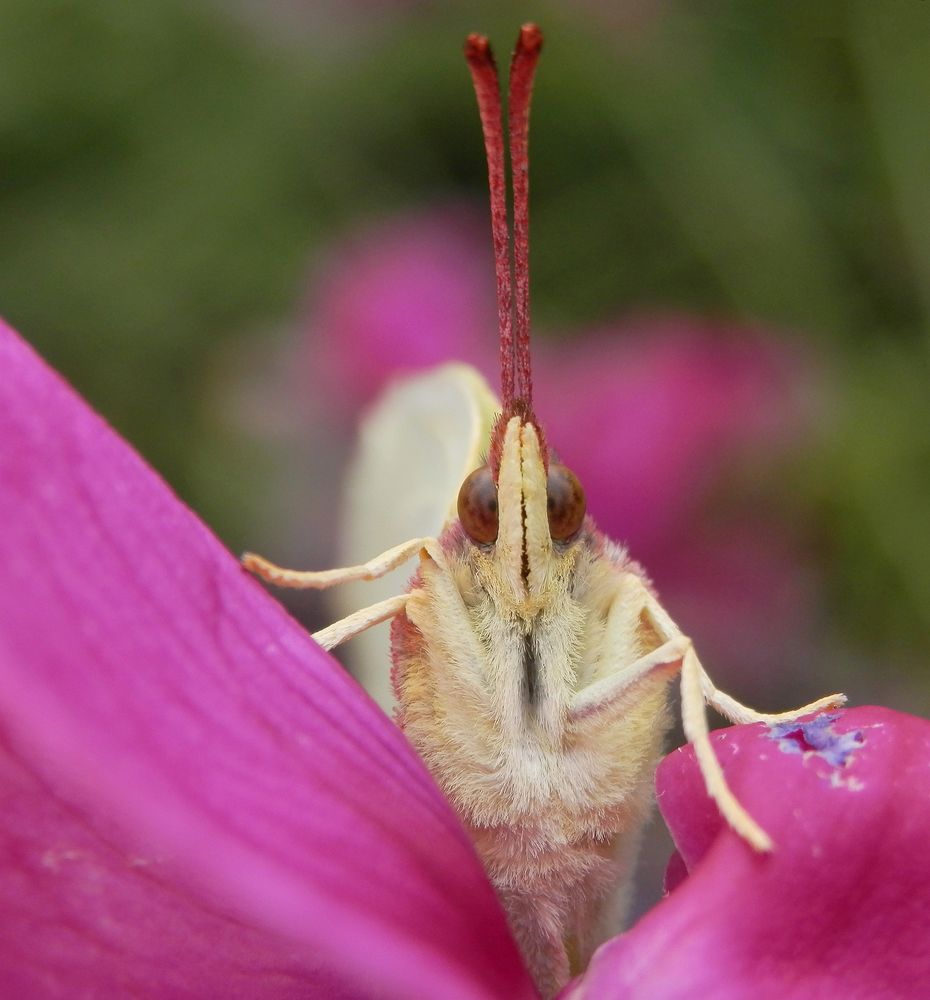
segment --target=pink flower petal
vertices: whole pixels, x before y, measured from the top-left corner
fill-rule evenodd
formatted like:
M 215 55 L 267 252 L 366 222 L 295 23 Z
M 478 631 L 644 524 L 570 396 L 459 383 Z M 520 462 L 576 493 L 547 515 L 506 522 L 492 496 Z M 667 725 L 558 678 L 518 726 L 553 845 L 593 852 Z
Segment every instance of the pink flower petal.
M 264 592 L 131 450 L 7 328 L 0 326 L 0 723 L 5 756 L 0 759 L 0 903 L 5 911 L 0 960 L 4 981 L 28 996 L 339 996 L 532 996 L 496 900 L 464 831 L 399 732 L 325 653 Z
M 191 890 L 175 873 L 167 857 L 138 845 L 138 838 L 115 828 L 111 817 L 82 804 L 69 789 L 5 747 L 0 752 L 0 787 L 4 812 L 0 832 L 0 907 L 4 935 L 0 948 L 0 981 L 4 997 L 184 997 L 239 996 L 254 998 L 301 998 L 313 987 L 329 998 L 360 995 L 346 988 L 347 977 L 333 973 L 324 961 L 314 969 L 314 956 L 306 946 L 234 918 L 225 902 Z M 134 851 L 118 845 L 137 843 Z
M 666 899 L 629 932 L 600 949 L 582 982 L 570 988 L 569 996 L 674 998 L 691 997 L 832 1000 L 837 997 L 888 998 L 930 996 L 930 858 L 926 846 L 930 823 L 930 722 L 877 707 L 840 712 L 835 721 L 823 716 L 804 726 L 740 727 L 715 733 L 714 742 L 734 791 L 777 842 L 771 856 L 756 856 L 725 826 L 705 793 L 690 748 L 677 751 L 662 761 L 657 778 L 660 805 L 690 873 Z

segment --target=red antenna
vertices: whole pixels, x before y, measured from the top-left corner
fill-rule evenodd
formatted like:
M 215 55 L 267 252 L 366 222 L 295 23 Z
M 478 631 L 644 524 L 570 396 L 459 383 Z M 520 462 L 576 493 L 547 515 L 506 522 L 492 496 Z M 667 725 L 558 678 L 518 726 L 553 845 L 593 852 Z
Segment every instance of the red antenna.
M 513 202 L 515 301 L 515 343 L 513 352 L 516 363 L 515 390 L 516 398 L 524 400 L 529 413 L 532 409 L 532 381 L 529 350 L 529 212 L 528 147 L 529 115 L 534 76 L 543 41 L 542 33 L 535 24 L 522 26 L 512 58 L 510 70 L 508 113 L 509 123 L 509 140 Z
M 504 422 L 518 410 L 532 420 L 532 385 L 529 350 L 528 187 L 528 125 L 534 75 L 543 40 L 541 31 L 533 23 L 521 27 L 510 66 L 508 122 L 514 217 L 513 256 L 507 218 L 503 121 L 497 69 L 487 37 L 471 34 L 465 43 L 465 54 L 472 76 L 480 113 L 487 157 L 497 290 L 501 354 L 501 387 Z

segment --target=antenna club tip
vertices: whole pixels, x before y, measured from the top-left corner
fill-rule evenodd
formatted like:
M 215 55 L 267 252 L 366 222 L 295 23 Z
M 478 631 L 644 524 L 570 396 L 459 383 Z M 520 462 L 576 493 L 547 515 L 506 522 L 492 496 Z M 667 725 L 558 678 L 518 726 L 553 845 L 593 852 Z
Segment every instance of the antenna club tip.
M 540 28 L 534 22 L 529 22 L 521 26 L 517 44 L 518 50 L 529 53 L 538 53 L 542 48 L 544 37 Z
M 466 59 L 471 63 L 486 63 L 493 60 L 490 44 L 487 37 L 478 33 L 470 33 L 467 37 L 464 44 L 464 51 Z

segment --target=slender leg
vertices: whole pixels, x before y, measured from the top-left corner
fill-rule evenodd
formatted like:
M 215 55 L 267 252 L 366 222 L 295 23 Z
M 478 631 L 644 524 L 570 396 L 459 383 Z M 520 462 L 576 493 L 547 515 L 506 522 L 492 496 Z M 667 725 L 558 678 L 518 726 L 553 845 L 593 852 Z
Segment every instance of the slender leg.
M 793 710 L 776 713 L 762 713 L 743 705 L 732 697 L 716 688 L 704 669 L 700 667 L 701 688 L 704 700 L 723 716 L 737 724 L 764 722 L 769 724 L 796 719 L 802 716 L 841 706 L 846 702 L 846 696 L 842 694 L 835 694 L 822 698 Z M 679 629 L 665 611 L 645 588 L 642 588 L 643 598 L 651 620 L 659 634 L 665 638 L 681 634 Z
M 584 688 L 575 695 L 569 707 L 569 717 L 572 722 L 577 722 L 592 714 L 605 708 L 623 696 L 638 682 L 647 676 L 661 671 L 676 672 L 680 667 L 686 651 L 690 646 L 690 639 L 680 634 L 664 642 L 660 647 L 640 658 L 628 666 Z
M 722 768 L 711 743 L 701 684 L 702 667 L 690 642 L 682 663 L 681 692 L 682 719 L 685 735 L 693 745 L 707 793 L 715 800 L 721 813 L 731 827 L 756 850 L 762 852 L 772 851 L 773 845 L 771 839 L 738 801 L 727 784 Z
M 435 538 L 416 538 L 396 546 L 360 565 L 321 571 L 300 571 L 282 568 L 253 553 L 245 553 L 241 559 L 243 567 L 268 582 L 277 586 L 301 589 L 324 589 L 340 584 L 360 580 L 371 580 L 378 579 L 405 562 L 422 549 L 435 547 Z
M 757 850 L 766 852 L 772 848 L 771 840 L 740 804 L 728 787 L 721 767 L 710 742 L 701 683 L 702 670 L 690 639 L 680 634 L 668 639 L 657 649 L 639 659 L 630 666 L 580 691 L 571 705 L 570 720 L 577 722 L 618 700 L 643 678 L 660 671 L 681 671 L 682 720 L 686 737 L 693 743 L 700 770 L 708 793 L 717 803 L 722 814 L 733 829 Z
M 772 851 L 772 840 L 747 812 L 731 792 L 711 743 L 704 704 L 705 700 L 734 722 L 778 721 L 794 719 L 806 714 L 842 704 L 846 700 L 844 695 L 832 695 L 790 712 L 765 715 L 748 708 L 716 689 L 705 672 L 690 641 L 682 663 L 681 694 L 683 727 L 686 736 L 693 744 L 707 792 L 717 803 L 722 814 L 732 828 L 757 851 Z M 681 633 L 655 599 L 643 587 L 645 610 L 659 635 L 664 638 Z
M 570 707 L 570 720 L 577 722 L 620 700 L 641 680 L 663 670 L 681 670 L 682 720 L 686 737 L 694 744 L 696 757 L 708 794 L 714 799 L 727 823 L 757 851 L 771 851 L 772 840 L 742 806 L 729 788 L 711 742 L 705 707 L 705 700 L 735 722 L 783 721 L 842 704 L 845 699 L 842 695 L 833 695 L 787 713 L 767 714 L 754 712 L 715 688 L 703 668 L 690 639 L 685 637 L 641 582 L 632 585 L 639 590 L 636 600 L 643 616 L 661 642 L 658 648 L 581 690 L 575 696 Z
M 747 724 L 759 722 L 770 724 L 793 720 L 805 715 L 840 707 L 846 702 L 846 696 L 842 694 L 835 694 L 827 696 L 793 710 L 776 713 L 762 713 L 743 705 L 724 692 L 717 689 L 704 671 L 701 671 L 701 687 L 704 699 L 709 704 L 717 711 L 732 722 L 738 724 Z
M 410 594 L 405 594 L 390 598 L 358 611 L 314 633 L 311 637 L 326 650 L 330 650 L 375 625 L 394 617 L 405 609 Z

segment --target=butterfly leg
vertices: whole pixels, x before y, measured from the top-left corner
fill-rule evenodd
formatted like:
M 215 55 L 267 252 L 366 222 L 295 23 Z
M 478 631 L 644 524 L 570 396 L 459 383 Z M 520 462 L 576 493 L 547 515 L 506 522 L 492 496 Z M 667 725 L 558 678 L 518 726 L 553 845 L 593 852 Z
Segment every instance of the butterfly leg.
M 570 704 L 569 717 L 575 724 L 618 701 L 640 682 L 663 672 L 670 675 L 681 669 L 683 658 L 691 642 L 687 637 L 679 635 L 670 639 L 651 652 L 641 657 L 624 669 L 587 686 L 577 693 Z
M 721 813 L 733 830 L 758 851 L 767 852 L 773 849 L 771 838 L 748 813 L 729 788 L 718 758 L 710 741 L 710 735 L 701 683 L 704 672 L 693 646 L 690 642 L 682 662 L 681 689 L 682 720 L 685 736 L 693 745 L 707 793 L 715 800 Z
M 771 839 L 738 801 L 727 784 L 722 768 L 710 741 L 710 734 L 705 707 L 705 680 L 716 696 L 722 694 L 710 683 L 691 642 L 687 639 L 687 647 L 681 663 L 681 706 L 683 727 L 686 738 L 694 745 L 695 753 L 708 794 L 716 801 L 721 813 L 733 829 L 757 851 L 771 851 L 773 846 Z M 682 637 L 681 632 L 667 613 L 644 586 L 642 590 L 645 611 L 656 633 L 667 641 Z M 743 707 L 730 698 L 728 707 Z M 716 706 L 718 699 L 706 699 Z
M 717 689 L 705 672 L 701 672 L 701 684 L 704 700 L 723 716 L 737 724 L 747 724 L 761 722 L 772 724 L 794 720 L 803 716 L 841 707 L 846 701 L 846 696 L 842 694 L 835 694 L 821 698 L 813 702 L 790 711 L 775 713 L 762 713 L 743 705 L 724 692 Z
M 360 565 L 323 571 L 299 571 L 282 568 L 253 553 L 243 554 L 242 561 L 243 567 L 268 582 L 278 586 L 302 589 L 323 589 L 352 581 L 377 579 L 401 565 L 423 549 L 431 550 L 435 553 L 437 544 L 434 538 L 417 538 L 396 546 Z M 392 618 L 404 610 L 410 595 L 403 594 L 382 601 L 354 613 L 313 634 L 313 638 L 325 649 L 329 650 L 375 625 Z
M 636 661 L 624 670 L 582 690 L 571 705 L 570 719 L 576 723 L 618 701 L 642 680 L 661 671 L 672 672 L 681 671 L 682 722 L 687 739 L 693 744 L 707 792 L 717 803 L 724 817 L 734 830 L 756 849 L 762 851 L 772 850 L 771 840 L 740 804 L 728 787 L 720 764 L 710 742 L 701 683 L 702 669 L 690 639 L 678 633 L 657 649 Z
M 326 650 L 330 650 L 375 625 L 392 618 L 404 610 L 411 595 L 404 594 L 381 601 L 354 613 L 314 633 L 311 637 Z
M 344 583 L 360 580 L 373 580 L 381 577 L 410 559 L 419 551 L 436 545 L 435 538 L 416 538 L 391 548 L 365 563 L 354 566 L 321 571 L 299 571 L 280 567 L 253 553 L 245 553 L 241 560 L 243 567 L 269 583 L 281 587 L 301 589 L 324 589 Z
M 827 696 L 793 710 L 776 713 L 765 713 L 759 712 L 742 704 L 715 686 L 702 666 L 700 672 L 701 688 L 704 701 L 730 721 L 737 724 L 748 724 L 762 722 L 770 724 L 793 720 L 806 715 L 841 707 L 846 701 L 846 696 L 840 693 Z M 650 619 L 654 622 L 659 633 L 667 637 L 681 634 L 679 629 L 658 602 L 646 591 L 646 596 Z
M 704 704 L 705 695 L 701 679 L 706 676 L 690 639 L 685 637 L 641 581 L 628 579 L 623 601 L 627 608 L 635 609 L 637 621 L 660 642 L 659 646 L 622 669 L 599 680 L 577 692 L 570 706 L 570 718 L 576 725 L 587 717 L 597 714 L 610 705 L 620 702 L 631 693 L 632 688 L 657 673 L 681 671 L 682 718 L 685 735 L 694 746 L 697 760 L 708 794 L 716 801 L 721 813 L 732 828 L 756 850 L 767 851 L 772 849 L 771 839 L 742 806 L 730 790 L 712 745 Z M 627 612 L 618 626 L 629 630 L 631 614 Z

